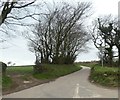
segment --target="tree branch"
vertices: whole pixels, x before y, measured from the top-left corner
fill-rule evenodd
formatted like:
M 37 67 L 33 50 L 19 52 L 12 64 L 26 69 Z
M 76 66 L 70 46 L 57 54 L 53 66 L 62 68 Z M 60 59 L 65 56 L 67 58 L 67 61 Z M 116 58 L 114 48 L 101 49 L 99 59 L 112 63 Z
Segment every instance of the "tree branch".
M 20 6 L 15 6 L 12 8 L 23 8 L 34 3 L 35 3 L 36 0 L 33 1 L 27 4 Z

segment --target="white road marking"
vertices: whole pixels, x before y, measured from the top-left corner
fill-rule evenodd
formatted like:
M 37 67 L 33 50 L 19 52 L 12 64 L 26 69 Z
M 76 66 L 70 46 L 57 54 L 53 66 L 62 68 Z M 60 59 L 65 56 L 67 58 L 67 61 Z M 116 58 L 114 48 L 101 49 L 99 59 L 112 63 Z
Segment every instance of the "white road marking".
M 79 84 L 77 84 L 75 90 L 73 98 L 80 98 L 79 93 Z

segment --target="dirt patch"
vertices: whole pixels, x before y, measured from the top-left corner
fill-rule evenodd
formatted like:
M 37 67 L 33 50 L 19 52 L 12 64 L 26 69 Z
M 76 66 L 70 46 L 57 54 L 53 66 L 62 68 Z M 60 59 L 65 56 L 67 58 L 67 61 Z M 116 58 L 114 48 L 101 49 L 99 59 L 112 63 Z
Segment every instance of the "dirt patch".
M 11 77 L 13 82 L 12 86 L 8 89 L 7 90 L 3 90 L 2 93 L 4 95 L 16 92 L 26 89 L 30 88 L 31 87 L 39 85 L 45 83 L 52 81 L 56 80 L 55 79 L 49 80 L 51 79 L 47 80 L 48 79 L 44 80 L 39 80 L 35 78 L 31 75 L 27 76 L 29 75 L 9 75 L 9 77 Z

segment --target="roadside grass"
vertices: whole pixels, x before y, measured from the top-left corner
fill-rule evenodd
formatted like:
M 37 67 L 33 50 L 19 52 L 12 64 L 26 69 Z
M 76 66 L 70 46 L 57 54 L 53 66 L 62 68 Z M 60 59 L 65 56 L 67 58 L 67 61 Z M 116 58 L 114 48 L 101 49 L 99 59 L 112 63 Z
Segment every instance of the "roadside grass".
M 39 74 L 34 74 L 33 71 L 33 65 L 27 66 L 9 66 L 7 69 L 7 74 L 6 76 L 2 76 L 2 90 L 5 91 L 10 90 L 13 86 L 14 88 L 13 84 L 14 86 L 13 78 L 16 77 L 20 78 L 21 81 L 31 81 L 31 76 L 32 76 L 37 79 L 41 80 L 45 80 L 45 79 L 49 80 L 54 79 L 61 76 L 66 75 L 79 70 L 82 68 L 77 65 L 55 65 L 49 64 L 45 64 L 43 65 L 45 70 Z
M 2 76 L 2 90 L 6 90 L 10 88 L 12 86 L 12 82 L 13 83 L 11 78 L 7 76 Z
M 118 81 L 119 79 L 120 73 L 117 67 L 102 67 L 99 65 L 94 65 L 94 67 L 92 67 L 90 77 L 89 78 L 91 82 L 99 84 L 104 86 L 111 87 L 116 87 L 120 86 L 120 82 Z
M 33 76 L 38 79 L 51 79 L 58 78 L 58 77 L 66 75 L 79 70 L 81 69 L 81 67 L 77 65 L 63 65 L 49 64 L 45 64 L 43 65 L 46 70 L 46 71 L 41 72 L 43 73 L 38 74 L 34 74 Z

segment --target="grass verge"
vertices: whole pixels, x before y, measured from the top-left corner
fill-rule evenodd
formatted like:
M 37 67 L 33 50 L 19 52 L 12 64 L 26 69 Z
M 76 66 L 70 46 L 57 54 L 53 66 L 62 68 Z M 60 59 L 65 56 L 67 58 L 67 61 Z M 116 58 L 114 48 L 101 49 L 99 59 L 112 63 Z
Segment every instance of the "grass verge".
M 9 89 L 12 85 L 12 83 L 13 83 L 11 78 L 7 76 L 2 76 L 2 89 L 5 90 Z
M 120 71 L 119 73 L 118 68 L 114 67 L 102 67 L 98 65 L 95 66 L 95 64 L 93 68 L 92 66 L 90 77 L 89 78 L 91 82 L 99 84 L 103 86 L 112 87 L 116 87 L 120 86 L 120 82 L 118 80 L 120 79 L 118 79 L 120 75 Z
M 46 70 L 39 74 L 34 74 L 33 76 L 38 79 L 52 79 L 62 76 L 66 75 L 79 70 L 81 69 L 81 67 L 77 65 L 57 65 L 53 64 L 55 65 L 51 64 L 53 65 L 49 64 L 44 64 L 46 65 L 43 65 Z

